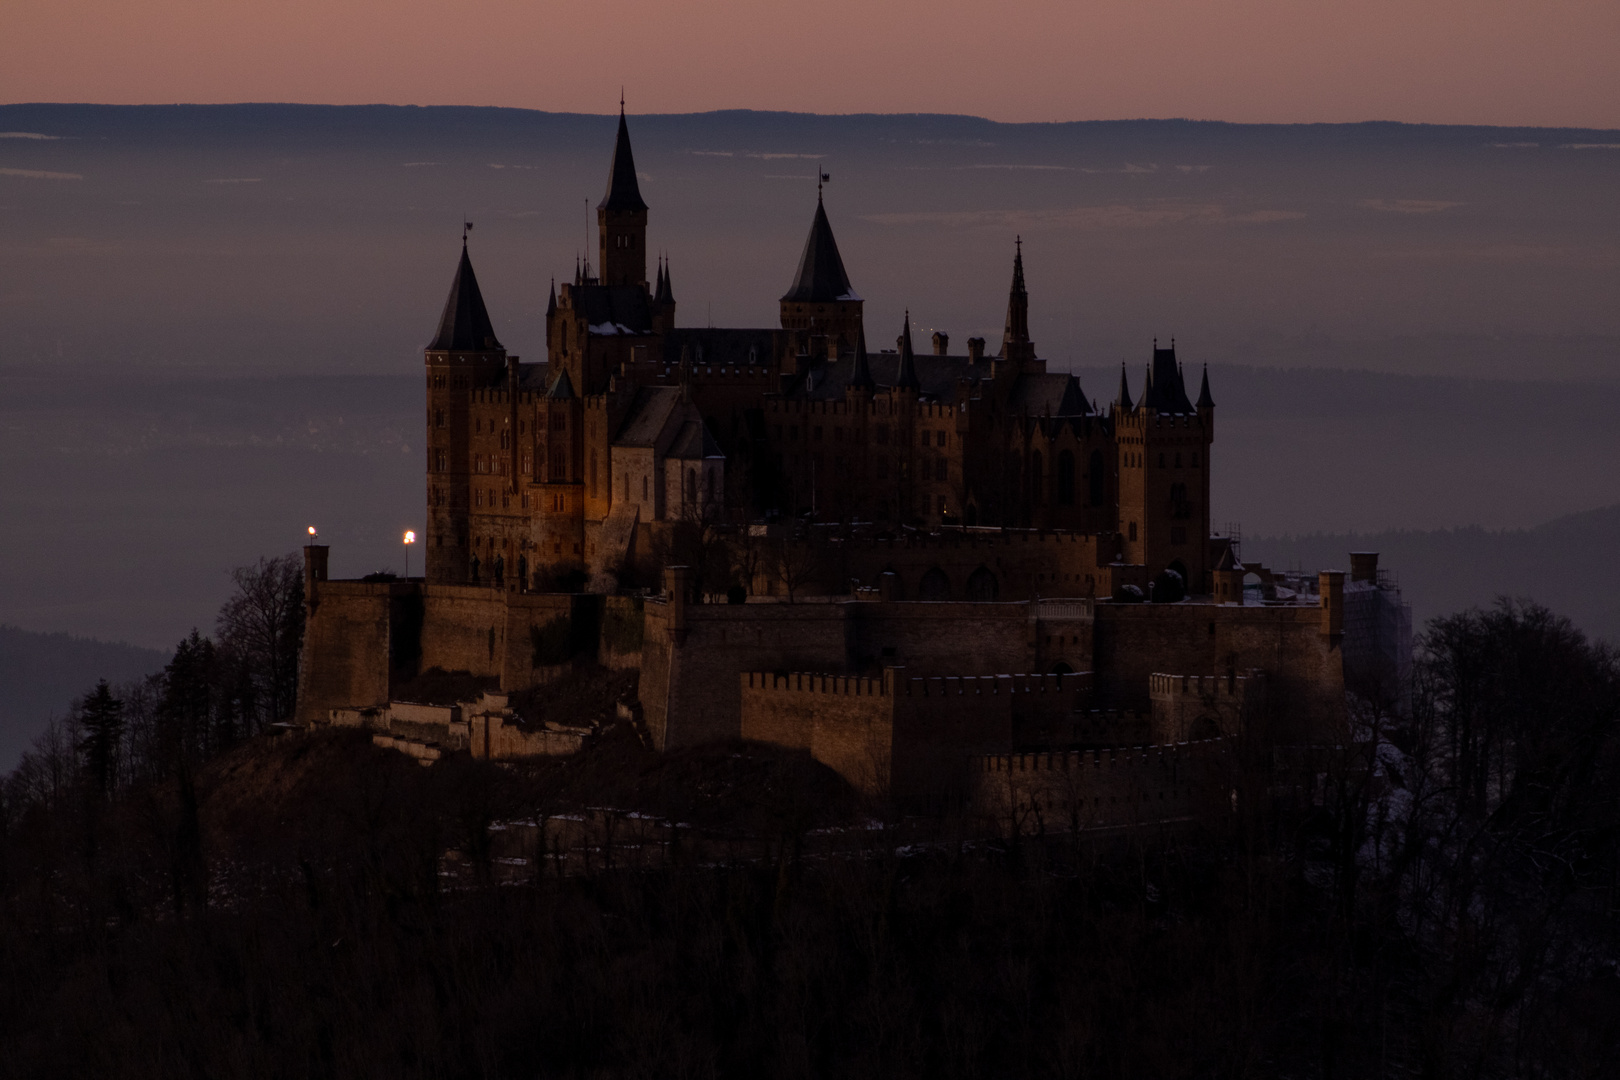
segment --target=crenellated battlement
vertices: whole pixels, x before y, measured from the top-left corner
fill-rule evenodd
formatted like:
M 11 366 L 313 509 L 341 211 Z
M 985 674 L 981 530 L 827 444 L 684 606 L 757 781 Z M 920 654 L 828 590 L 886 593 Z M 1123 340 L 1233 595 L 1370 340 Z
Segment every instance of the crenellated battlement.
M 861 697 L 884 697 L 893 695 L 893 673 L 886 672 L 882 678 L 874 678 L 798 672 L 789 673 L 749 672 L 743 674 L 743 689 L 748 690 L 787 693 L 807 693 Z
M 1265 676 L 1257 669 L 1243 675 L 1209 676 L 1156 673 L 1149 676 L 1150 698 L 1194 698 L 1206 701 L 1228 699 L 1240 703 L 1252 689 L 1258 689 Z
M 1177 770 L 1191 762 L 1215 759 L 1225 755 L 1227 740 L 1218 737 L 1175 744 L 985 755 L 978 759 L 977 771 L 987 774 L 999 773 L 1076 772 L 1087 769 L 1102 770 L 1146 769 Z
M 744 690 L 864 697 L 901 696 L 915 698 L 945 698 L 949 697 L 1077 694 L 1091 689 L 1092 678 L 1089 672 L 1054 674 L 1016 674 L 980 676 L 897 678 L 898 669 L 890 668 L 879 678 L 800 672 L 785 673 L 749 672 L 742 676 Z

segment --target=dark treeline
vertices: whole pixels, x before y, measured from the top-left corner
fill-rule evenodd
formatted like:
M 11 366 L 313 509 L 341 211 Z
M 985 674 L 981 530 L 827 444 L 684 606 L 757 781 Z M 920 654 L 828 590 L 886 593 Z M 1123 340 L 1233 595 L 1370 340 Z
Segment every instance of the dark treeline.
M 627 731 L 574 761 L 503 767 L 454 756 L 426 769 L 352 731 L 242 741 L 199 769 L 194 781 L 125 779 L 100 805 L 95 844 L 88 844 L 82 801 L 7 801 L 0 864 L 0 1075 L 491 1076 L 1604 1077 L 1620 1064 L 1620 661 L 1541 607 L 1505 602 L 1433 622 L 1422 637 L 1414 682 L 1395 700 L 1357 700 L 1354 743 L 1306 764 L 1308 798 L 1286 798 L 1271 764 L 1250 760 L 1234 773 L 1232 811 L 1197 827 L 1129 837 L 989 837 L 961 820 L 876 823 L 807 761 L 756 768 L 745 784 L 723 778 L 752 759 L 747 746 L 656 758 Z M 674 849 L 656 870 L 569 865 L 540 851 L 519 867 L 495 841 L 500 823 L 635 801 L 696 825 L 723 803 L 729 824 L 769 841 L 763 858 Z M 841 856 L 818 854 L 815 837 L 841 825 L 856 842 Z M 94 788 L 101 760 L 84 748 L 74 758 L 81 786 Z
M 234 591 L 218 613 L 215 640 L 194 631 L 178 643 L 171 661 L 158 674 L 114 685 L 103 679 L 72 705 L 64 718 L 52 720 L 0 787 L 0 797 L 10 820 L 31 811 L 54 812 L 76 802 L 105 802 L 122 790 L 157 784 L 193 770 L 212 757 L 290 717 L 295 703 L 304 614 L 301 559 L 287 555 L 233 570 Z

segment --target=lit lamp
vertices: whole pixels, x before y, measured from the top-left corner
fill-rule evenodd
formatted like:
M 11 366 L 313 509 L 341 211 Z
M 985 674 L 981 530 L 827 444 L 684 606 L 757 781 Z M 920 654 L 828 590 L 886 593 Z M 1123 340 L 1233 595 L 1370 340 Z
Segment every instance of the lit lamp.
M 311 542 L 317 537 L 317 530 L 315 526 L 311 525 L 306 529 Z
M 412 531 L 408 530 L 404 532 L 402 541 L 405 551 L 405 579 L 409 581 L 409 557 L 410 545 L 414 544 L 416 540 L 416 534 Z

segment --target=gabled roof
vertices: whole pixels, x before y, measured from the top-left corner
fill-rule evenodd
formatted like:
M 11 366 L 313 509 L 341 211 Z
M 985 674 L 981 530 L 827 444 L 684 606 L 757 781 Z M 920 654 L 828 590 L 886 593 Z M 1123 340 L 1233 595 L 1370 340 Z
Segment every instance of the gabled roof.
M 818 196 L 818 205 L 802 255 L 796 278 L 790 290 L 781 298 L 783 302 L 800 302 L 819 303 L 839 301 L 857 301 L 861 299 L 853 290 L 841 259 L 823 204 Z
M 566 369 L 560 371 L 556 379 L 547 392 L 547 397 L 553 400 L 567 400 L 575 398 L 576 396 L 570 377 Z
M 1034 416 L 1065 417 L 1090 414 L 1091 408 L 1077 378 L 1071 374 L 1058 372 L 1054 373 L 1028 373 L 1017 376 L 1009 396 L 1008 407 L 1012 411 Z
M 685 460 L 724 457 L 724 453 L 705 424 L 695 418 L 686 421 L 666 452 L 665 457 Z
M 635 447 L 655 447 L 673 413 L 681 404 L 681 388 L 667 386 L 645 386 L 638 389 L 630 409 L 613 442 L 614 446 Z
M 436 336 L 426 349 L 438 351 L 494 351 L 502 348 L 492 327 L 470 260 L 464 239 L 461 256 Z
M 634 285 L 612 286 L 591 284 L 572 286 L 571 295 L 574 308 L 585 320 L 591 333 L 601 335 L 652 333 L 652 315 L 647 294 L 644 288 Z
M 635 211 L 646 210 L 647 206 L 641 197 L 628 132 L 626 119 L 621 103 L 621 108 L 616 143 L 609 176 L 607 190 L 597 209 Z

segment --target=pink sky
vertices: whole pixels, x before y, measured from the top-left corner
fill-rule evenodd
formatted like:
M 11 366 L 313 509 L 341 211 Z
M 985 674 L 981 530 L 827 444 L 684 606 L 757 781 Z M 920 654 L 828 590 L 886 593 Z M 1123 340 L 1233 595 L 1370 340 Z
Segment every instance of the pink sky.
M 461 0 L 9 0 L 0 11 L 0 100 L 128 103 L 262 101 L 502 105 L 558 111 L 609 112 L 623 83 L 633 112 L 681 112 L 740 107 L 821 112 L 953 112 L 1013 121 L 1180 117 L 1262 122 L 1393 120 L 1421 122 L 1620 127 L 1620 0 L 1025 0 L 1016 4 L 954 0 L 797 0 Z

